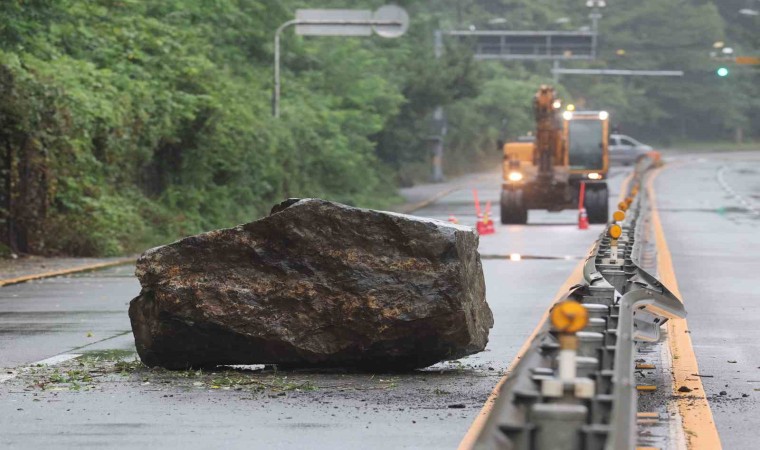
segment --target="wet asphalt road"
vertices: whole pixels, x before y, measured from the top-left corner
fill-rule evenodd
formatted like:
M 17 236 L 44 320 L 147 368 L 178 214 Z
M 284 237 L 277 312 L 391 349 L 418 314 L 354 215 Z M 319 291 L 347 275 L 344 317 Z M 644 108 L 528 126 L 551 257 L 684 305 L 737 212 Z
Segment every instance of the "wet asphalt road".
M 133 267 L 123 266 L 117 268 L 71 277 L 59 277 L 4 287 L 0 291 L 0 368 L 12 368 L 42 360 L 61 353 L 83 351 L 102 341 L 101 345 L 107 345 L 107 341 L 130 332 L 129 320 L 125 313 L 129 300 L 139 292 L 139 284 L 133 274 Z
M 658 177 L 655 184 L 661 219 L 673 259 L 674 268 L 688 313 L 688 324 L 703 383 L 724 448 L 729 449 L 757 449 L 757 426 L 760 419 L 760 339 L 758 324 L 760 313 L 760 295 L 757 287 L 760 271 L 760 259 L 757 254 L 760 247 L 760 152 L 753 153 L 709 154 L 693 156 L 672 156 L 669 168 Z
M 102 382 L 90 391 L 41 391 L 31 388 L 23 375 L 0 384 L 0 442 L 1 448 L 132 448 L 150 445 L 160 448 L 379 448 L 455 448 L 469 427 L 488 395 L 563 283 L 601 231 L 601 225 L 582 232 L 576 229 L 576 212 L 553 213 L 533 211 L 526 226 L 497 226 L 497 234 L 480 238 L 488 298 L 496 320 L 486 352 L 410 374 L 290 374 L 291 378 L 311 379 L 320 389 L 274 395 L 208 389 L 204 386 L 188 389 L 151 378 Z M 79 276 L 48 279 L 0 289 L 0 367 L 12 369 L 63 353 L 83 353 L 96 350 L 133 348 L 126 304 L 140 289 L 128 266 Z M 467 185 L 415 214 L 446 220 L 452 213 L 464 224 L 475 224 L 471 188 L 477 188 L 483 202 L 491 200 L 498 218 L 499 174 L 467 178 Z M 613 203 L 626 171 L 614 168 L 610 186 Z M 544 258 L 513 261 L 503 258 L 512 253 Z M 342 389 L 334 386 L 366 386 L 381 382 L 382 389 Z

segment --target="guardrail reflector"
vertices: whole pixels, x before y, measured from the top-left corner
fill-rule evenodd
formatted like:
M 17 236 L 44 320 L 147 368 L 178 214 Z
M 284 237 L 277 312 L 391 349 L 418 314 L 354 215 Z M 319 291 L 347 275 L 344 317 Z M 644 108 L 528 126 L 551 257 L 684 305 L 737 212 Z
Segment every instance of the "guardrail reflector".
M 618 225 L 614 224 L 609 227 L 608 233 L 609 235 L 612 239 L 617 239 L 621 236 L 622 232 L 622 228 Z
M 559 303 L 551 312 L 551 321 L 556 330 L 563 333 L 575 333 L 582 330 L 586 325 L 588 321 L 588 311 L 581 303 L 570 300 Z

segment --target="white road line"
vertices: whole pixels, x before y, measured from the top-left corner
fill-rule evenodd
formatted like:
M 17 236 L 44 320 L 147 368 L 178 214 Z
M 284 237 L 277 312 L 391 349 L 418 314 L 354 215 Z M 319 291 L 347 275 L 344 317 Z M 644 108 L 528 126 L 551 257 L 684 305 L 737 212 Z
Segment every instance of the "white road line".
M 27 367 L 42 366 L 54 366 L 61 363 L 80 357 L 82 354 L 64 353 L 29 364 Z M 11 373 L 0 374 L 0 384 L 16 378 L 24 369 L 10 371 Z
M 752 215 L 756 216 L 760 216 L 760 210 L 753 202 L 749 201 L 735 191 L 732 186 L 728 184 L 725 179 L 724 175 L 728 168 L 725 164 L 717 171 L 716 177 L 718 182 L 723 189 L 732 196 L 748 210 Z

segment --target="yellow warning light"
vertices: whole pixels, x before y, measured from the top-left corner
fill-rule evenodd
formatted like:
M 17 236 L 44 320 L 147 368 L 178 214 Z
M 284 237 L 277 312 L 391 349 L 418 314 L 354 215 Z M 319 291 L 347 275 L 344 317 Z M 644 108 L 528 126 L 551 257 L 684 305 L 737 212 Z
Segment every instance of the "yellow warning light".
M 612 239 L 617 239 L 621 236 L 622 232 L 622 228 L 618 225 L 616 224 L 612 224 L 614 225 L 610 226 L 608 231 L 609 235 Z
M 625 218 L 625 213 L 622 211 L 618 210 L 613 213 L 613 218 L 616 222 L 620 222 L 624 220 Z
M 626 210 L 627 212 L 628 207 L 627 203 L 625 201 L 621 201 L 618 205 L 618 209 L 625 212 Z
M 566 108 L 567 111 L 571 111 L 571 112 L 575 110 L 575 105 L 573 104 L 568 104 Z
M 551 320 L 552 324 L 556 330 L 562 333 L 575 333 L 583 329 L 586 325 L 588 321 L 588 312 L 584 306 L 578 302 L 570 300 L 566 300 L 556 305 L 551 312 Z

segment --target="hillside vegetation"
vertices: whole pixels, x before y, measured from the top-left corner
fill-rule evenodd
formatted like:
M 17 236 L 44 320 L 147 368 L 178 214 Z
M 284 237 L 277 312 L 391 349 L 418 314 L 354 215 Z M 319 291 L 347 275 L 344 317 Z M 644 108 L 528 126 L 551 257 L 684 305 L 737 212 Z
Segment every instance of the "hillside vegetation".
M 530 130 L 530 99 L 538 84 L 551 81 L 548 63 L 480 63 L 473 61 L 466 45 L 449 42 L 443 59 L 433 57 L 432 36 L 436 28 L 576 29 L 587 24 L 587 10 L 579 2 L 539 0 L 403 1 L 413 20 L 409 33 L 401 39 L 361 38 L 304 38 L 284 33 L 282 119 L 274 120 L 270 112 L 273 29 L 290 18 L 298 7 L 379 7 L 382 1 L 215 0 L 7 0 L 0 12 L 0 148 L 4 185 L 0 188 L 3 242 L 16 253 L 99 255 L 123 254 L 197 232 L 259 218 L 274 203 L 291 196 L 317 196 L 360 206 L 387 207 L 397 200 L 397 186 L 425 178 L 429 160 L 430 114 L 437 105 L 445 105 L 448 117 L 447 172 L 453 175 L 497 161 L 496 141 Z M 559 91 L 591 107 L 608 110 L 629 129 L 659 140 L 687 137 L 730 138 L 739 126 L 747 136 L 757 132 L 758 90 L 755 72 L 717 80 L 707 53 L 716 39 L 733 40 L 736 49 L 756 50 L 756 18 L 735 18 L 730 2 L 693 1 L 644 0 L 640 2 L 612 2 L 601 25 L 604 62 L 588 63 L 592 66 L 677 68 L 694 70 L 686 81 L 565 78 Z M 488 25 L 495 16 L 507 18 L 506 24 Z M 626 57 L 617 56 L 617 48 L 627 48 Z

